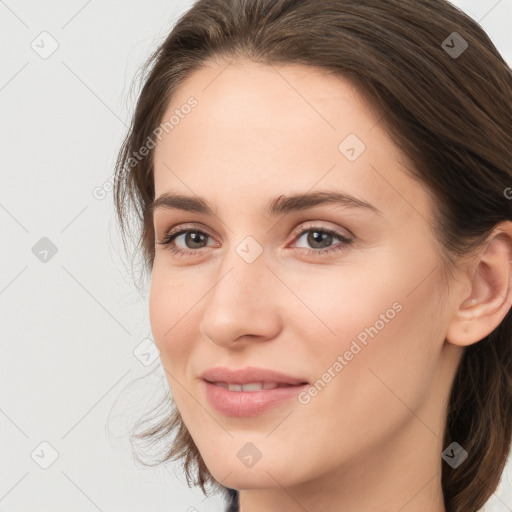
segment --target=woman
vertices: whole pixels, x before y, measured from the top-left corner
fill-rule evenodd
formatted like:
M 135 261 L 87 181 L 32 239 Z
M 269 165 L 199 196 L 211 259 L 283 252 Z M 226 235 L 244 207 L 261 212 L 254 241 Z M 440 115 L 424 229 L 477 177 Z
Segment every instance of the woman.
M 189 485 L 211 485 L 229 498 L 228 510 L 469 512 L 479 510 L 497 488 L 509 451 L 511 435 L 512 332 L 510 270 L 512 239 L 512 71 L 479 25 L 445 0 L 200 0 L 182 17 L 152 57 L 130 129 L 117 160 L 115 197 L 121 226 L 127 232 L 131 211 L 138 213 L 142 254 L 151 276 L 150 323 L 172 395 L 163 403 L 168 415 L 157 426 L 135 436 L 152 440 L 173 434 L 162 460 L 183 459 Z

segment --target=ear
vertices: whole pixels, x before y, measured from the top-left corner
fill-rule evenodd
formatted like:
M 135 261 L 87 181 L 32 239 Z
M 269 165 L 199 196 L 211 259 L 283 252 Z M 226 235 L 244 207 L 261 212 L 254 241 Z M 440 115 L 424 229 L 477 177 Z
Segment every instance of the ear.
M 499 325 L 510 309 L 512 305 L 511 267 L 512 259 L 511 243 L 512 239 L 512 222 L 506 221 L 498 225 L 488 238 L 483 249 L 479 252 L 472 266 L 473 272 L 473 277 L 467 276 L 471 286 L 470 294 L 466 295 L 458 306 L 448 326 L 446 338 L 449 343 L 460 346 L 467 346 L 479 341 L 489 334 Z

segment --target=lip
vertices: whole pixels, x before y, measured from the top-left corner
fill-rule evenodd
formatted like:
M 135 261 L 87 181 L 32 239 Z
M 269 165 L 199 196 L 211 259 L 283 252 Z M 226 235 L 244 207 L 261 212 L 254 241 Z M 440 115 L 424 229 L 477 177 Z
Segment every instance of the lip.
M 199 376 L 205 380 L 211 382 L 225 382 L 229 384 L 244 384 L 254 382 L 275 382 L 281 384 L 297 385 L 307 383 L 307 379 L 290 376 L 275 370 L 268 369 L 249 366 L 241 369 L 235 369 L 227 367 L 219 367 L 221 366 L 208 369 Z
M 206 398 L 213 408 L 224 415 L 234 417 L 249 417 L 256 416 L 295 397 L 303 390 L 309 386 L 305 379 L 297 378 L 274 370 L 252 367 L 247 367 L 243 369 L 233 369 L 226 367 L 216 367 L 208 370 L 201 375 L 205 389 Z M 288 386 L 258 391 L 233 391 L 216 385 L 212 382 L 223 382 L 233 384 L 244 384 L 254 382 L 275 382 L 279 384 L 286 384 Z

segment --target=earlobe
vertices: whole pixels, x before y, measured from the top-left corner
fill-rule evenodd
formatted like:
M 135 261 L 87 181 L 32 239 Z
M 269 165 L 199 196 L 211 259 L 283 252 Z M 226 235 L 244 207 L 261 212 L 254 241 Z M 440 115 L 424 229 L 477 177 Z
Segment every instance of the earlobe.
M 480 341 L 493 331 L 502 321 L 512 306 L 511 260 L 512 223 L 507 221 L 494 230 L 484 247 L 475 259 L 473 278 L 468 277 L 471 283 L 470 293 L 466 295 L 457 307 L 447 329 L 446 340 L 454 345 L 467 346 Z

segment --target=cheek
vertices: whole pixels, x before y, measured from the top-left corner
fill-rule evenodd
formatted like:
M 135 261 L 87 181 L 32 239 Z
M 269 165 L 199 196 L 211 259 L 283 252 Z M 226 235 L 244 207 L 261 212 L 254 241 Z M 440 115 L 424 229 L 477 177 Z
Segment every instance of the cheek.
M 187 288 L 180 280 L 168 275 L 155 264 L 153 269 L 149 297 L 149 314 L 152 333 L 156 344 L 160 351 L 162 362 L 165 368 L 171 370 L 171 362 L 175 367 L 190 352 L 191 328 L 191 323 L 193 319 L 193 297 L 188 297 Z M 197 318 L 193 321 L 197 324 Z
M 154 265 L 152 275 L 149 297 L 149 310 L 151 329 L 155 343 L 160 352 L 160 358 L 174 402 L 181 414 L 186 416 L 191 403 L 189 394 L 184 391 L 187 387 L 187 371 L 192 356 L 194 341 L 197 337 L 196 332 L 198 320 L 194 313 L 193 305 L 197 302 L 197 298 L 193 297 L 187 286 L 169 272 L 162 272 L 158 265 Z
M 289 328 L 300 328 L 299 338 L 306 343 L 304 347 L 308 361 L 315 362 L 309 374 L 320 380 L 318 398 L 311 399 L 324 407 L 333 402 L 344 403 L 343 410 L 366 412 L 375 408 L 385 412 L 383 404 L 398 400 L 393 392 L 411 407 L 418 404 L 428 391 L 428 383 L 434 376 L 442 347 L 443 319 L 438 308 L 438 299 L 442 284 L 435 273 L 426 279 L 422 268 L 434 268 L 430 261 L 414 267 L 396 258 L 393 262 L 380 257 L 378 264 L 368 268 L 365 272 L 348 272 L 342 269 L 334 269 L 330 277 L 309 275 L 308 280 L 296 281 L 294 289 L 305 303 L 312 306 L 309 313 L 302 307 L 297 308 Z M 300 317 L 306 312 L 307 321 Z
M 403 316 L 403 294 L 401 289 L 403 282 L 403 275 L 394 279 L 380 270 L 375 268 L 375 275 L 371 277 L 370 272 L 349 268 L 333 267 L 328 269 L 322 268 L 310 271 L 305 279 L 304 273 L 284 275 L 283 279 L 296 296 L 300 298 L 300 302 L 293 297 L 289 298 L 290 304 L 287 308 L 287 324 L 284 328 L 299 331 L 295 334 L 303 343 L 303 348 L 308 361 L 315 361 L 316 371 L 334 361 L 338 355 L 350 349 L 353 341 L 357 341 L 363 349 L 370 345 L 371 340 L 385 337 L 392 324 L 400 323 Z
M 376 283 L 373 288 L 352 293 L 338 293 L 337 310 L 330 307 L 324 311 L 326 320 L 338 335 L 332 341 L 311 346 L 310 360 L 317 361 L 315 387 L 318 391 L 305 406 L 311 416 L 324 416 L 328 409 L 330 419 L 325 438 L 330 440 L 341 432 L 350 439 L 362 439 L 363 432 L 368 443 L 380 442 L 400 425 L 411 418 L 411 410 L 417 411 L 428 398 L 439 360 L 443 342 L 441 320 L 438 316 L 437 299 L 440 287 L 432 283 L 425 283 L 410 294 L 411 286 L 403 285 L 414 281 L 402 276 L 390 280 L 388 285 Z

